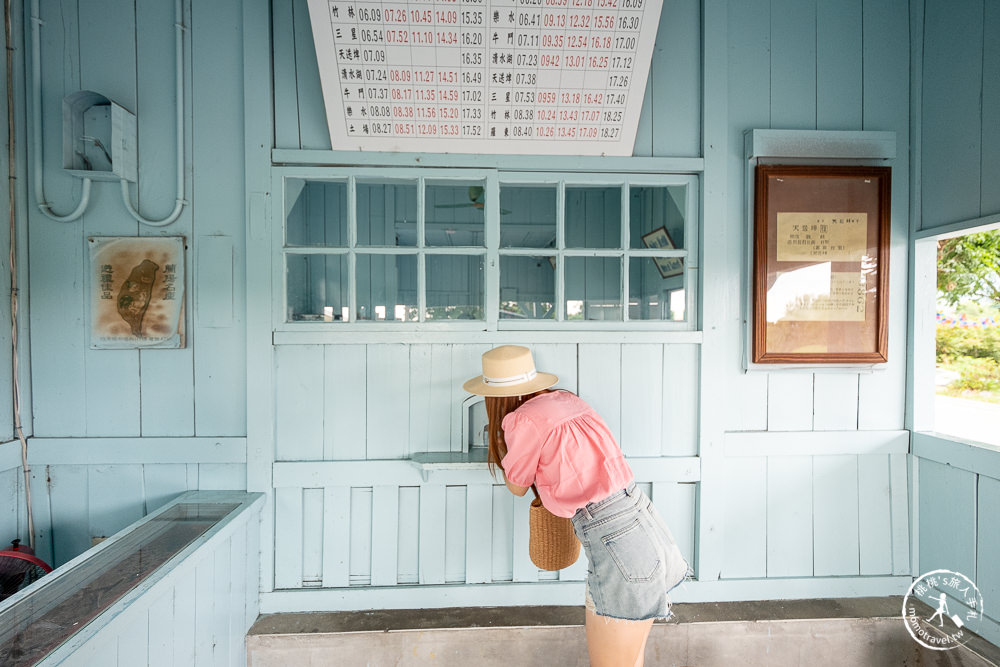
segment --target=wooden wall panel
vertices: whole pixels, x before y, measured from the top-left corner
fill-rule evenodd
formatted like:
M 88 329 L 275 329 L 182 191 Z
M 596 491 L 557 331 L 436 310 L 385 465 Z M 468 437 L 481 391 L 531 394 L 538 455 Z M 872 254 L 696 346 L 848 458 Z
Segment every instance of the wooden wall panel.
M 817 44 L 816 5 L 815 1 L 803 2 L 799 0 L 772 0 L 771 5 L 771 77 L 770 96 L 772 128 L 793 129 L 816 129 L 817 79 Z
M 764 577 L 766 573 L 767 503 L 767 462 L 765 458 L 732 457 L 725 460 L 725 487 L 727 491 L 723 526 L 725 545 L 720 578 L 726 579 L 735 578 Z M 716 573 L 701 573 L 700 576 L 714 577 Z
M 189 151 L 194 177 L 191 183 L 193 226 L 193 257 L 206 253 L 204 261 L 213 263 L 213 270 L 225 274 L 227 263 L 232 265 L 232 288 L 214 281 L 211 274 L 194 275 L 195 300 L 201 303 L 203 291 L 214 297 L 209 302 L 220 306 L 231 300 L 232 320 L 228 322 L 225 312 L 215 312 L 209 318 L 201 309 L 196 313 L 191 331 L 194 357 L 195 405 L 195 428 L 198 435 L 246 434 L 246 311 L 245 274 L 244 141 L 241 115 L 234 118 L 233 109 L 242 109 L 244 83 L 231 72 L 242 72 L 243 35 L 236 27 L 242 22 L 242 3 L 230 1 L 192 4 L 191 54 L 195 65 L 191 73 L 192 143 Z M 203 251 L 202 242 L 208 242 L 211 246 Z
M 492 564 L 491 573 L 491 581 L 513 581 L 513 555 L 514 497 L 508 491 L 504 485 L 493 485 L 492 490 L 492 511 L 491 524 L 493 528 L 491 555 Z
M 997 565 L 1000 561 L 1000 535 L 995 529 L 995 519 L 1000 513 L 1000 480 L 980 476 L 978 483 L 978 491 L 976 513 L 977 520 L 976 573 L 974 580 L 984 600 L 993 599 L 1000 599 L 1000 569 Z M 987 607 L 988 614 L 993 618 L 997 618 L 997 613 Z
M 350 541 L 350 557 L 349 568 L 351 585 L 367 585 L 371 583 L 372 575 L 372 544 L 373 492 L 372 488 L 351 488 Z
M 696 157 L 701 155 L 701 60 L 690 55 L 701 51 L 701 0 L 664 0 L 650 71 L 651 88 L 646 89 L 655 116 L 651 117 L 652 156 L 673 156 Z
M 397 563 L 396 581 L 400 584 L 419 584 L 420 491 L 420 487 L 400 487 L 398 494 Z
M 458 407 L 452 400 L 455 380 L 452 370 L 452 351 L 449 345 L 415 345 L 410 347 L 409 404 L 409 453 L 448 450 L 450 446 L 451 412 Z
M 891 498 L 889 455 L 871 455 L 858 458 L 860 573 L 864 575 L 889 574 L 893 573 Z
M 981 199 L 980 208 L 981 216 L 1000 212 L 1000 189 L 993 186 L 1000 181 L 1000 43 L 995 39 L 984 39 L 982 107 L 983 115 L 981 123 L 982 131 L 981 146 L 982 150 L 981 165 Z M 1000 8 L 996 3 L 984 2 L 983 35 L 1000 35 Z
M 858 428 L 858 375 L 848 373 L 826 374 L 817 373 L 814 377 L 813 429 L 818 430 L 853 430 Z
M 659 456 L 662 450 L 661 420 L 654 417 L 661 413 L 663 402 L 663 345 L 642 344 L 624 346 L 622 350 L 621 381 L 622 388 L 621 447 L 626 456 Z
M 279 488 L 274 490 L 275 544 L 275 563 L 274 586 L 277 589 L 298 588 L 302 587 L 303 541 L 303 489 L 295 488 Z
M 813 576 L 814 552 L 812 540 L 814 507 L 813 502 L 813 456 L 773 456 L 766 459 L 767 473 L 767 512 L 766 516 L 767 536 L 767 577 L 792 577 Z
M 853 455 L 814 457 L 813 464 L 814 517 L 814 576 L 859 575 L 858 457 Z
M 323 348 L 319 346 L 284 346 L 276 349 L 275 357 L 276 435 L 276 452 L 278 460 L 322 460 L 324 451 L 323 396 L 324 380 Z
M 816 0 L 816 130 L 841 130 L 862 127 L 862 62 L 863 58 L 862 37 L 863 0 Z
M 439 484 L 424 484 L 420 489 L 419 580 L 421 584 L 440 584 L 445 582 L 446 524 L 445 520 L 446 510 L 446 487 Z
M 455 486 L 446 487 L 444 520 L 445 530 L 445 548 L 444 569 L 446 583 L 464 583 L 466 579 L 466 571 L 467 491 L 465 487 Z
M 768 380 L 767 393 L 767 431 L 808 431 L 813 429 L 813 399 L 814 375 L 809 373 L 771 373 Z
M 409 355 L 407 345 L 368 345 L 367 352 L 367 459 L 403 458 L 407 456 L 408 427 L 409 421 L 408 384 L 402 379 L 409 376 Z
M 580 344 L 578 348 L 578 389 L 580 397 L 587 401 L 604 420 L 619 443 L 621 439 L 621 407 L 622 403 L 621 380 L 621 362 L 622 346 L 614 344 Z
M 698 421 L 700 410 L 698 398 L 700 382 L 699 372 L 700 346 L 696 345 L 664 345 L 663 374 L 662 432 L 663 438 L 661 451 L 663 455 L 674 456 L 696 456 L 699 449 Z
M 346 587 L 350 584 L 351 504 L 351 488 L 344 486 L 339 487 L 327 487 L 324 492 L 323 541 L 323 587 Z
M 958 4 L 942 0 L 930 0 L 924 4 L 923 71 L 921 110 L 921 224 L 924 229 L 952 222 L 980 217 L 982 140 L 983 45 L 983 0 L 971 0 Z
M 324 352 L 324 405 L 323 458 L 327 460 L 349 460 L 364 459 L 366 451 L 367 427 L 365 416 L 367 385 L 366 357 L 363 345 L 327 346 Z
M 947 569 L 965 574 L 976 570 L 976 514 L 977 506 L 975 474 L 955 467 L 921 459 L 918 463 L 919 492 L 916 501 L 919 541 L 918 550 L 919 568 L 922 573 L 937 569 Z
M 318 586 L 322 584 L 323 578 L 323 564 L 324 528 L 326 509 L 324 505 L 324 489 L 303 489 L 302 514 L 302 578 L 303 586 Z
M 87 386 L 83 352 L 88 342 L 84 336 L 85 306 L 81 282 L 86 247 L 77 223 L 66 225 L 50 221 L 33 206 L 28 211 L 29 253 L 31 306 L 29 311 L 32 346 L 45 354 L 33 354 L 31 359 L 32 401 L 36 435 L 82 435 L 86 429 L 86 403 L 81 399 Z M 43 79 L 40 112 L 43 136 L 42 159 L 47 166 L 42 182 L 47 200 L 54 211 L 61 215 L 71 212 L 81 199 L 82 181 L 62 171 L 62 144 L 57 138 L 62 134 L 62 100 L 64 96 L 81 88 L 79 68 L 63 66 L 75 59 L 80 50 L 78 30 L 40 29 L 41 68 Z M 74 26 L 78 11 L 77 2 L 40 2 L 39 15 L 48 26 Z

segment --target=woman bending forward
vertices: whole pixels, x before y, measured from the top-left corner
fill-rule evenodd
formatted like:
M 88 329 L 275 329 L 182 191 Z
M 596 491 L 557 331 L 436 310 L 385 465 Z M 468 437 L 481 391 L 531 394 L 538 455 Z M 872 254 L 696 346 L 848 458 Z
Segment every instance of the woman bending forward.
M 570 518 L 588 559 L 586 586 L 586 634 L 590 661 L 592 666 L 642 666 L 645 645 L 654 619 L 670 617 L 668 592 L 684 580 L 690 571 L 669 530 L 651 502 L 634 483 L 634 477 L 607 425 L 588 404 L 571 392 L 548 389 L 559 380 L 552 374 L 537 372 L 529 349 L 518 346 L 500 346 L 482 355 L 483 375 L 466 381 L 464 388 L 471 393 L 484 396 L 489 424 L 489 464 L 502 470 L 508 490 L 520 497 L 534 484 L 544 506 L 555 515 Z

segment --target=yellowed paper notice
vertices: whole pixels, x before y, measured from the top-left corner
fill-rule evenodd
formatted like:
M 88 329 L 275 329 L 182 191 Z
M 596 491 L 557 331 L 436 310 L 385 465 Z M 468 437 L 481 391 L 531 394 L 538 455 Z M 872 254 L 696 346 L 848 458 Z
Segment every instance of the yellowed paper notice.
M 781 274 L 768 292 L 767 319 L 772 322 L 783 321 L 826 321 L 859 322 L 865 320 L 866 308 L 866 287 L 864 274 L 860 272 L 830 272 L 829 263 Z
M 777 217 L 777 261 L 813 261 L 860 262 L 867 251 L 868 213 L 778 212 Z
M 91 331 L 91 349 L 184 348 L 184 237 L 93 237 L 88 240 L 90 253 Z

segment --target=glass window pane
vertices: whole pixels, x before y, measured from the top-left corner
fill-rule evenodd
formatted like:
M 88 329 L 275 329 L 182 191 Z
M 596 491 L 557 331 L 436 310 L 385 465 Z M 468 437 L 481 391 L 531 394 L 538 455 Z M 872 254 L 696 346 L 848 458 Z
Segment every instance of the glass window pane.
M 501 319 L 555 319 L 555 258 L 550 256 L 500 256 L 500 310 L 499 315 Z
M 290 254 L 286 256 L 287 286 L 287 320 L 292 321 L 338 321 L 345 318 L 349 301 L 348 290 L 347 259 L 346 255 L 300 255 Z
M 500 247 L 541 248 L 555 247 L 556 235 L 557 200 L 557 186 L 533 186 L 512 185 L 500 187 Z
M 358 254 L 356 262 L 357 278 L 357 320 L 362 321 L 417 321 L 417 257 L 413 255 L 376 255 Z
M 565 244 L 567 248 L 621 248 L 621 187 L 565 187 Z
M 286 192 L 286 244 L 290 246 L 336 246 L 345 247 L 347 243 L 347 184 L 343 182 L 306 181 L 302 179 L 288 179 L 285 184 Z
M 417 187 L 415 183 L 404 182 L 398 183 L 372 183 L 358 182 L 356 186 L 357 204 L 357 246 L 415 246 L 417 242 Z
M 671 247 L 678 249 L 684 249 L 684 224 L 686 193 L 686 185 L 662 187 L 650 187 L 646 186 L 630 188 L 629 210 L 630 226 L 630 248 Z M 661 233 L 651 235 L 644 240 L 644 236 L 661 229 Z
M 565 261 L 566 267 L 565 298 L 566 320 L 615 321 L 622 321 L 622 298 L 621 259 L 616 257 L 567 257 Z
M 482 255 L 428 255 L 425 260 L 426 272 L 426 320 L 443 320 L 447 319 L 470 320 L 484 320 L 484 259 Z
M 463 246 L 485 247 L 485 184 L 481 182 L 462 182 L 452 181 L 444 183 L 426 182 L 425 187 L 425 219 L 426 245 L 440 247 Z
M 629 263 L 629 320 L 685 320 L 685 309 L 683 263 L 682 258 L 632 257 Z

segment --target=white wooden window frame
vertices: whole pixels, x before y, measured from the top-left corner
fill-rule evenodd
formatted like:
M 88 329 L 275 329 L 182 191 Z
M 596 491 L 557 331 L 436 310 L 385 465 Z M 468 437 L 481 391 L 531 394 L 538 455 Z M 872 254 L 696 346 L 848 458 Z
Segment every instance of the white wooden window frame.
M 272 243 L 273 328 L 282 339 L 293 338 L 293 333 L 345 333 L 412 334 L 416 332 L 458 333 L 466 332 L 567 332 L 571 331 L 616 332 L 696 332 L 699 283 L 699 175 L 684 173 L 567 172 L 509 171 L 476 168 L 274 167 L 272 171 L 273 214 Z M 369 255 L 417 255 L 418 322 L 355 321 L 357 309 L 356 258 L 359 253 Z M 288 290 L 286 260 L 289 255 L 342 255 L 348 258 L 348 303 L 352 319 L 348 322 L 287 321 Z M 485 183 L 485 247 L 444 247 L 425 245 L 424 183 L 431 182 L 436 185 L 449 181 L 465 184 L 476 181 Z M 291 246 L 286 243 L 286 219 L 292 202 L 287 201 L 287 180 L 343 182 L 347 184 L 347 246 Z M 412 182 L 417 185 L 417 244 L 413 246 L 359 246 L 357 242 L 356 182 Z M 484 320 L 426 321 L 425 257 L 431 255 L 484 256 Z M 499 319 L 500 256 L 554 255 L 557 263 L 555 296 L 558 314 L 555 320 Z M 565 321 L 565 259 L 572 257 L 609 257 L 622 259 L 622 320 L 611 321 Z M 531 186 L 550 185 L 557 188 L 556 248 L 500 248 L 500 188 L 506 186 Z M 681 257 L 684 266 L 685 320 L 632 320 L 628 318 L 629 261 L 655 257 Z M 685 186 L 684 248 L 673 250 L 629 248 L 629 204 L 631 187 L 664 187 Z M 566 248 L 565 243 L 565 189 L 577 187 L 621 187 L 622 198 L 619 248 Z

